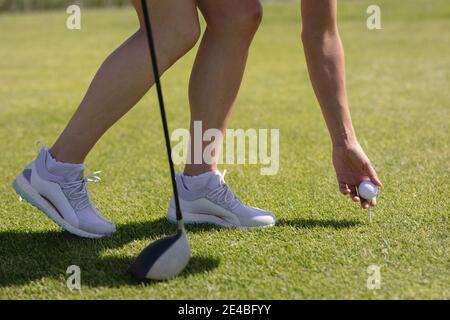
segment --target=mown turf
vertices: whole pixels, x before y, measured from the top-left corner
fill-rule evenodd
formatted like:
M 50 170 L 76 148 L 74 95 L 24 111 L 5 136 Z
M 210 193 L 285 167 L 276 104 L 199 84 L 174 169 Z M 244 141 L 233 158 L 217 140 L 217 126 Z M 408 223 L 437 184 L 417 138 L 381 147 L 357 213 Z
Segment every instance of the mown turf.
M 231 128 L 280 128 L 280 172 L 274 176 L 259 176 L 260 165 L 228 165 L 227 181 L 245 202 L 275 211 L 280 223 L 272 229 L 246 231 L 226 230 L 209 227 L 189 227 L 193 258 L 183 276 L 171 281 L 138 285 L 129 276 L 129 267 L 136 255 L 150 242 L 175 230 L 163 218 L 171 194 L 159 116 L 153 92 L 106 134 L 88 158 L 87 169 L 102 170 L 103 183 L 89 188 L 98 208 L 119 226 L 115 237 L 99 240 L 78 239 L 62 231 L 35 209 L 19 201 L 11 187 L 12 180 L 36 154 L 34 143 L 39 139 L 51 145 L 80 101 L 96 69 L 107 54 L 137 28 L 133 10 L 84 10 L 82 31 L 65 30 L 65 12 L 0 16 L 0 137 L 3 146 L 0 161 L 0 298 L 54 298 L 58 299 L 117 298 L 161 299 L 172 298 L 368 298 L 450 298 L 449 247 L 449 170 L 448 159 L 450 83 L 450 8 L 446 0 L 376 1 L 382 10 L 382 30 L 370 31 L 365 28 L 366 10 L 371 1 L 339 1 L 341 31 L 346 50 L 348 86 L 352 112 L 358 136 L 384 182 L 373 224 L 367 222 L 367 213 L 338 194 L 331 164 L 329 139 L 309 83 L 299 39 L 298 4 L 266 5 L 264 20 L 253 47 Z M 188 127 L 187 82 L 194 55 L 191 53 L 174 66 L 163 78 L 171 128 Z M 74 263 L 82 269 L 82 291 L 70 291 L 66 286 L 66 268 Z M 381 290 L 369 290 L 366 285 L 368 265 L 381 266 Z

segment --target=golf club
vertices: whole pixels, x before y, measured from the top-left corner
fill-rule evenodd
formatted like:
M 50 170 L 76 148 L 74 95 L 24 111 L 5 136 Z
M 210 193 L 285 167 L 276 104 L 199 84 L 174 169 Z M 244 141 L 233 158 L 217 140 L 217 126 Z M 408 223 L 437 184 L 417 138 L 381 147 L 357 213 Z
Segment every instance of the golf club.
M 186 235 L 179 200 L 174 166 L 171 153 L 171 148 L 167 121 L 164 104 L 162 89 L 158 67 L 157 58 L 150 18 L 149 9 L 146 0 L 141 0 L 143 10 L 153 72 L 155 81 L 166 145 L 170 170 L 172 184 L 176 209 L 177 229 L 176 235 L 162 238 L 152 243 L 142 251 L 135 261 L 132 267 L 132 271 L 133 275 L 136 279 L 141 281 L 146 279 L 161 280 L 172 278 L 181 273 L 188 263 L 190 258 L 190 249 L 189 242 Z

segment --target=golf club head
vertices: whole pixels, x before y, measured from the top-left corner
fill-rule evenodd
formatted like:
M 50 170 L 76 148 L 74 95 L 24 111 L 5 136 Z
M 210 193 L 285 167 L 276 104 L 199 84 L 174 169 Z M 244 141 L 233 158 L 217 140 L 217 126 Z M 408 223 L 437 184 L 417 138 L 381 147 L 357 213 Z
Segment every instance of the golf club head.
M 156 280 L 166 280 L 177 276 L 184 270 L 190 259 L 190 245 L 184 230 L 179 230 L 176 235 L 162 238 L 152 243 L 142 251 L 135 261 L 132 267 L 132 274 L 137 280 L 142 281 L 147 279 Z

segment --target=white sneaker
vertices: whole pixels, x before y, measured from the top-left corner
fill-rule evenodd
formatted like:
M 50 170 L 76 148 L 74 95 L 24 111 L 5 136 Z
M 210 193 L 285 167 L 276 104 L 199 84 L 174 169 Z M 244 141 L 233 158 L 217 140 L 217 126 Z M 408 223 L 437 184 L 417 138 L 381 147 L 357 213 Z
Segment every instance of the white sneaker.
M 94 175 L 90 175 L 83 178 L 84 165 L 71 165 L 74 167 L 65 175 L 56 175 L 48 170 L 47 162 L 47 158 L 51 156 L 46 148 L 42 147 L 36 160 L 29 164 L 19 176 L 14 180 L 13 186 L 17 194 L 34 206 L 43 212 L 51 219 L 64 229 L 71 233 L 81 237 L 92 238 L 99 238 L 114 233 L 116 230 L 115 225 L 102 216 L 94 207 L 91 201 L 86 186 L 86 182 L 99 182 L 100 178 Z
M 273 213 L 245 205 L 241 201 L 227 185 L 224 180 L 225 171 L 223 175 L 218 171 L 209 173 L 210 177 L 203 188 L 199 190 L 190 191 L 185 184 L 186 177 L 179 173 L 176 176 L 181 208 L 183 215 L 184 223 L 189 224 L 213 224 L 221 227 L 236 228 L 248 228 L 265 227 L 274 226 L 276 219 Z M 176 223 L 176 216 L 175 203 L 172 196 L 166 217 L 171 223 Z

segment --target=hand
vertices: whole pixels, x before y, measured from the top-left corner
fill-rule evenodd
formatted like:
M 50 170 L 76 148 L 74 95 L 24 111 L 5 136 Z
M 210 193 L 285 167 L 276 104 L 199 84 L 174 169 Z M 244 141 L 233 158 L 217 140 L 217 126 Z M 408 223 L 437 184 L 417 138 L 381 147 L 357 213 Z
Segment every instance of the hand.
M 340 192 L 345 195 L 349 195 L 354 202 L 359 202 L 362 208 L 367 209 L 369 205 L 368 201 L 359 197 L 356 189 L 363 180 L 371 180 L 376 186 L 381 187 L 382 184 L 377 175 L 368 158 L 361 147 L 358 142 L 354 142 L 346 146 L 333 147 L 332 159 L 339 185 Z M 370 202 L 370 206 L 376 206 L 376 198 L 373 198 Z

